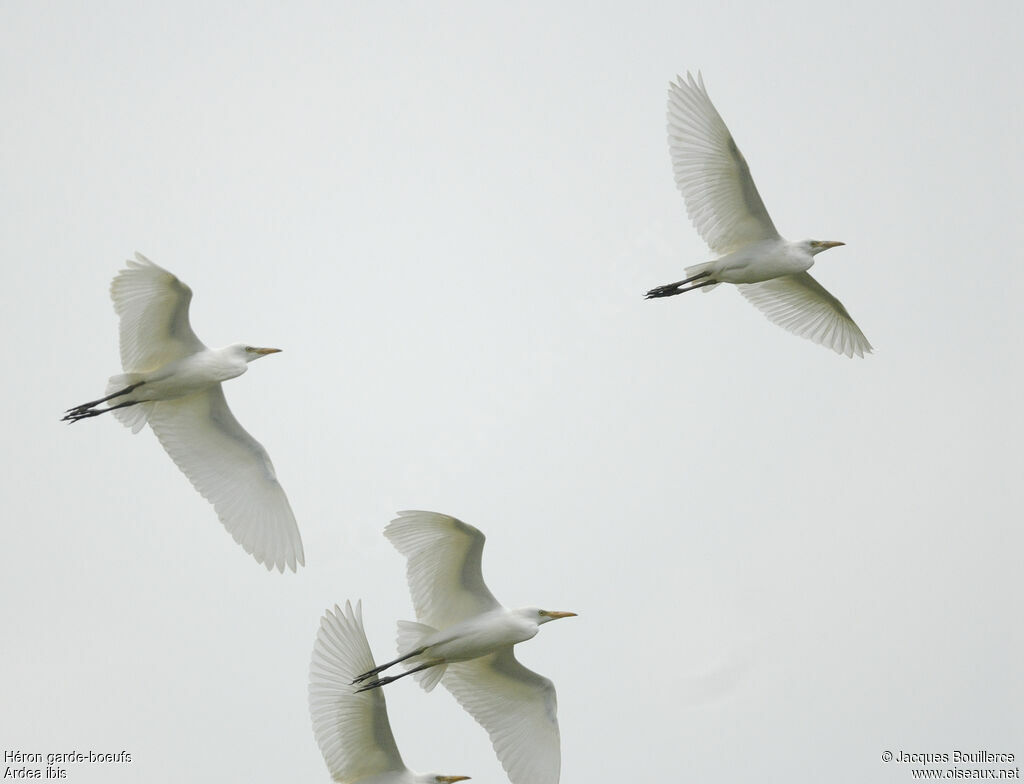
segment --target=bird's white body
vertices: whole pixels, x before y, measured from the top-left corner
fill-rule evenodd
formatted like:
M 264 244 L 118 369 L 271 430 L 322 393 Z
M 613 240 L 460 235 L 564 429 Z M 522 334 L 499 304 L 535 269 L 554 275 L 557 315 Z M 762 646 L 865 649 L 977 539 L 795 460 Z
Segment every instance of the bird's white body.
M 120 354 L 125 373 L 110 377 L 104 398 L 69 409 L 64 419 L 72 422 L 109 411 L 135 434 L 148 424 L 172 459 L 202 495 L 213 504 L 223 524 L 239 544 L 269 569 L 293 569 L 304 563 L 302 543 L 293 514 L 266 450 L 238 423 L 227 404 L 220 384 L 245 373 L 250 362 L 279 350 L 236 344 L 213 350 L 204 345 L 192 331 L 188 317 L 192 291 L 171 273 L 138 254 L 111 283 L 111 296 L 120 319 Z M 108 401 L 110 406 L 102 410 L 95 405 Z
M 244 374 L 248 368 L 248 362 L 245 357 L 243 343 L 218 349 L 205 348 L 195 353 L 169 362 L 153 371 L 135 374 L 144 384 L 125 397 L 139 401 L 152 401 L 171 400 L 207 390 L 211 387 Z M 112 377 L 111 386 L 123 381 L 124 375 Z
M 791 243 L 779 235 L 759 194 L 747 164 L 725 124 L 709 98 L 700 75 L 695 80 L 690 74 L 670 84 L 668 104 L 668 140 L 676 184 L 683 196 L 690 219 L 711 250 L 721 255 L 714 260 L 686 268 L 687 279 L 649 290 L 647 298 L 669 297 L 701 287 L 706 293 L 722 282 L 737 285 L 741 293 L 773 322 L 793 332 L 850 357 L 871 352 L 872 347 L 842 304 L 808 273 L 816 254 L 844 243 L 807 240 Z
M 334 781 L 352 784 L 452 784 L 468 777 L 416 773 L 406 768 L 396 745 L 388 717 L 384 694 L 379 690 L 357 692 L 351 681 L 374 664 L 363 626 L 360 603 L 355 609 L 347 602 L 344 610 L 337 606 L 323 616 L 311 659 L 309 693 L 309 704 L 315 737 Z
M 784 276 L 797 274 L 810 269 L 814 262 L 814 257 L 806 249 L 802 243 L 793 243 L 780 238 L 757 241 L 744 246 L 717 259 L 707 265 L 713 279 L 720 282 L 735 284 L 753 284 Z M 697 265 L 702 270 L 706 267 Z
M 359 784 L 437 784 L 438 778 L 435 774 L 419 774 L 407 769 L 400 771 L 387 771 L 358 779 Z
M 407 576 L 418 622 L 398 621 L 398 649 L 406 667 L 427 692 L 440 682 L 488 732 L 497 755 L 513 784 L 557 784 L 560 773 L 560 746 L 555 689 L 551 681 L 523 666 L 515 657 L 514 646 L 537 635 L 540 624 L 575 614 L 534 608 L 506 609 L 495 599 L 482 579 L 481 558 L 485 538 L 479 530 L 450 516 L 433 512 L 403 512 L 385 528 L 385 535 L 407 559 Z M 391 665 L 384 665 L 360 677 L 362 681 Z M 397 678 L 384 678 L 363 688 L 372 688 Z
M 472 660 L 528 640 L 537 635 L 539 628 L 537 610 L 532 608 L 513 610 L 500 607 L 483 614 L 470 618 L 422 638 L 419 643 L 426 648 L 416 661 L 439 660 L 448 663 Z

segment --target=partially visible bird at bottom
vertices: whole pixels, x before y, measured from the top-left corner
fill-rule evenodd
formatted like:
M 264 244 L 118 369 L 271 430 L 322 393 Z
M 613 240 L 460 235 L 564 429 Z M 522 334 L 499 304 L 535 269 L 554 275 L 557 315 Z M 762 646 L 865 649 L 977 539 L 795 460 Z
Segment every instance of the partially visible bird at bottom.
M 404 511 L 385 528 L 384 534 L 407 560 L 407 577 L 418 622 L 398 621 L 398 658 L 360 673 L 352 684 L 363 684 L 361 691 L 370 691 L 411 674 L 428 693 L 440 682 L 489 734 L 496 753 L 512 784 L 557 784 L 560 776 L 560 739 L 554 683 L 519 663 L 512 646 L 535 637 L 541 625 L 576 613 L 533 608 L 508 609 L 499 604 L 482 580 L 481 559 L 485 537 L 478 529 L 447 515 L 423 511 Z M 408 670 L 400 675 L 379 678 L 380 673 L 401 661 Z
M 379 690 L 360 692 L 350 684 L 356 675 L 375 665 L 364 631 L 360 601 L 353 610 L 350 602 L 346 602 L 344 610 L 337 606 L 322 617 L 310 664 L 309 687 L 309 705 L 315 738 L 334 781 L 346 784 L 450 784 L 470 778 L 462 775 L 418 774 L 406 768 L 397 747 L 388 717 L 384 694 Z
M 689 74 L 670 84 L 668 104 L 668 139 L 676 184 L 684 198 L 689 218 L 710 248 L 721 257 L 685 268 L 685 279 L 651 289 L 645 296 L 649 299 L 673 296 L 697 289 L 709 291 L 721 283 L 731 283 L 772 322 L 848 357 L 872 352 L 873 348 L 844 306 L 808 273 L 818 253 L 845 244 L 837 241 L 805 240 L 791 243 L 779 235 L 756 188 L 747 163 L 707 93 L 699 73 L 696 80 Z
M 283 572 L 286 564 L 293 572 L 305 559 L 296 520 L 266 450 L 236 420 L 228 406 L 220 383 L 245 373 L 250 362 L 281 350 L 237 344 L 217 349 L 207 348 L 193 332 L 188 319 L 192 290 L 171 273 L 138 253 L 112 281 L 110 292 L 120 323 L 120 353 L 124 374 L 111 377 L 104 397 L 68 409 L 62 419 L 71 423 L 110 412 L 135 434 L 148 423 L 163 447 L 201 495 L 213 504 L 218 516 L 235 540 L 269 570 L 275 568 Z

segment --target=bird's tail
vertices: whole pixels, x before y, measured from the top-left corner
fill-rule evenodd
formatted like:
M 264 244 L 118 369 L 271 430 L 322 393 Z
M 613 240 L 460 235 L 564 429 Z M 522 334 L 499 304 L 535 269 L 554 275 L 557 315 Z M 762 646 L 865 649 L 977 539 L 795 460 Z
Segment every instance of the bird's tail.
M 397 624 L 397 644 L 399 656 L 403 656 L 422 647 L 427 638 L 436 634 L 437 630 L 430 626 L 416 622 L 399 620 Z M 416 673 L 413 676 L 425 691 L 430 692 L 440 681 L 446 670 L 447 664 L 439 664 Z M 421 665 L 429 658 L 427 655 L 411 657 L 403 662 L 403 666 L 408 670 Z
M 691 278 L 706 273 L 711 272 L 715 263 L 714 261 L 710 261 L 690 266 L 685 268 L 685 274 L 686 278 Z M 702 287 L 703 292 L 709 292 L 718 286 L 718 283 L 715 283 Z
M 706 262 L 685 268 L 686 277 L 682 280 L 656 287 L 646 293 L 645 298 L 650 299 L 674 296 L 699 288 L 709 291 L 720 284 L 712 278 L 715 262 Z
M 138 433 L 148 421 L 149 416 L 155 406 L 155 402 L 143 402 L 129 406 L 112 411 L 113 415 L 124 425 L 131 429 L 133 433 Z M 137 373 L 127 373 L 110 377 L 106 388 L 105 395 L 110 395 L 118 391 L 139 383 L 143 380 L 143 374 Z M 123 397 L 114 397 L 107 405 L 113 405 L 126 402 L 131 399 L 131 392 Z

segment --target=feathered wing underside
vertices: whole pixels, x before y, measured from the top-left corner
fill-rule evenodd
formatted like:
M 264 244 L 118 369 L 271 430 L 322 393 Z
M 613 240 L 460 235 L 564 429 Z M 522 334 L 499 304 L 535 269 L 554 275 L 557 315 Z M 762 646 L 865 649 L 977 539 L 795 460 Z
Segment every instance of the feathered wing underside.
M 448 515 L 422 511 L 404 511 L 384 529 L 384 534 L 407 560 L 407 578 L 418 621 L 438 629 L 442 629 L 473 616 L 501 607 L 482 580 L 481 559 L 485 537 L 479 530 Z
M 113 279 L 110 290 L 115 310 L 120 319 L 120 350 L 123 369 L 127 372 L 146 372 L 206 348 L 190 327 L 188 311 L 192 295 L 191 289 L 171 273 L 155 264 L 137 252 L 134 260 L 129 260 L 126 268 Z
M 862 357 L 874 349 L 840 301 L 833 296 L 808 273 L 804 272 L 758 283 L 737 285 L 741 293 L 771 321 L 796 334 L 811 340 L 849 357 L 856 355 Z
M 526 668 L 515 657 L 510 647 L 493 654 L 469 661 L 450 664 L 441 682 L 465 709 L 487 730 L 498 758 L 513 784 L 557 784 L 560 774 L 560 737 L 557 719 L 557 704 L 554 686 L 550 680 Z
M 352 681 L 356 676 L 373 668 L 374 662 L 365 634 L 361 614 L 361 603 L 357 603 L 355 611 L 347 601 L 344 612 L 337 606 L 322 617 L 310 664 L 309 704 L 314 734 L 333 779 L 344 784 L 387 771 L 404 771 L 405 767 L 395 742 L 388 718 L 383 690 L 378 688 L 356 694 Z
M 238 422 L 229 409 L 219 384 L 205 391 L 181 398 L 155 403 L 147 419 L 163 447 L 200 493 L 213 504 L 222 523 L 241 546 L 269 569 L 276 568 L 283 572 L 286 565 L 293 570 L 304 563 L 302 543 L 293 513 L 266 451 Z
M 688 73 L 686 79 L 677 76 L 677 82 L 670 83 L 668 103 L 668 139 L 676 184 L 684 198 L 688 214 L 695 227 L 711 249 L 721 256 L 751 242 L 780 237 L 755 186 L 746 162 L 722 119 L 709 98 L 700 75 L 695 79 Z

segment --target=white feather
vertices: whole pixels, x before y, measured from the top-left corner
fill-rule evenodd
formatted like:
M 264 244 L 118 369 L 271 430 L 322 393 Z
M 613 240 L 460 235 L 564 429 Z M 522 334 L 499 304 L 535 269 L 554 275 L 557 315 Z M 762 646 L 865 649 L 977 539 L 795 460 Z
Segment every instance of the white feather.
M 526 668 L 516 659 L 512 647 L 487 656 L 450 665 L 442 683 L 488 733 L 498 758 L 513 784 L 557 784 L 560 774 L 560 736 L 557 718 L 557 704 L 554 686 L 550 680 Z
M 355 676 L 375 666 L 365 634 L 361 614 L 361 603 L 357 604 L 354 612 L 350 603 L 346 602 L 344 612 L 337 606 L 322 617 L 310 667 L 309 702 L 314 734 L 333 779 L 345 784 L 388 771 L 406 771 L 391 730 L 383 690 L 377 689 L 357 693 L 351 684 Z
M 407 560 L 407 578 L 417 617 L 421 623 L 441 629 L 500 606 L 483 581 L 481 569 L 481 558 L 485 537 L 479 530 L 447 515 L 420 511 L 404 511 L 384 529 L 384 534 Z
M 744 297 L 764 313 L 769 320 L 790 331 L 849 357 L 856 355 L 860 357 L 872 351 L 872 346 L 841 303 L 823 287 L 807 271 L 758 283 L 737 286 Z
M 237 421 L 228 407 L 220 384 L 183 398 L 156 402 L 149 416 L 149 423 L 163 447 L 204 498 L 212 503 L 222 523 L 241 546 L 269 569 L 275 568 L 283 572 L 286 565 L 293 570 L 304 563 L 304 553 L 297 525 L 288 500 L 279 483 L 267 451 Z
M 140 253 L 135 253 L 135 259 L 127 262 L 127 269 L 122 270 L 113 280 L 110 291 L 116 313 L 120 318 L 120 349 L 122 365 L 126 372 L 147 372 L 206 348 L 192 330 L 189 320 L 189 306 L 192 296 L 191 289 L 170 272 L 155 264 Z
M 676 184 L 683 196 L 691 221 L 712 250 L 723 255 L 752 242 L 779 237 L 751 176 L 748 166 L 721 117 L 710 100 L 700 75 L 695 79 L 688 73 L 685 81 L 681 76 L 669 88 L 668 113 L 668 140 Z

